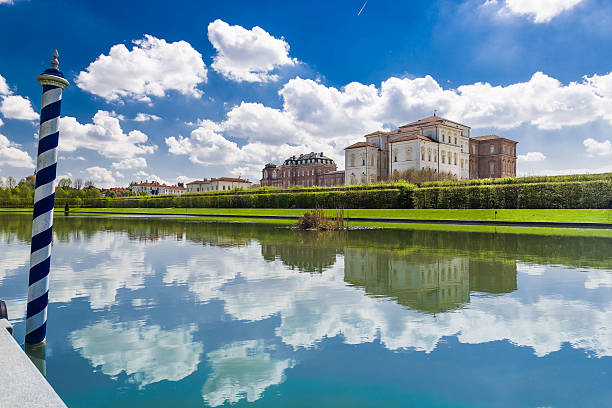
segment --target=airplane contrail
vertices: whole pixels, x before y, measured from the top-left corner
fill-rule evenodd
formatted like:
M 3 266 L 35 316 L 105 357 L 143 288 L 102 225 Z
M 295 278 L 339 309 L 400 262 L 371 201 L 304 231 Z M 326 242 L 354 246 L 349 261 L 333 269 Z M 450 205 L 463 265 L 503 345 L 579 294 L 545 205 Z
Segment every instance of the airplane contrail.
M 368 0 L 365 1 L 365 2 L 359 11 L 357 15 L 357 16 L 361 16 L 360 15 L 366 6 L 368 2 Z

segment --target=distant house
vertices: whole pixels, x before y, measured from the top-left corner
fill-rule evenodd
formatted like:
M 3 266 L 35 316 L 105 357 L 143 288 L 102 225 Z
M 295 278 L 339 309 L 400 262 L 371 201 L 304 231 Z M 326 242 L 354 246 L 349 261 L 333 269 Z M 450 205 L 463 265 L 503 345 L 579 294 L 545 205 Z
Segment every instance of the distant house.
M 245 189 L 251 188 L 252 184 L 249 180 L 239 178 L 221 177 L 219 178 L 197 180 L 186 184 L 187 192 L 192 193 L 211 191 L 226 191 L 240 188 Z
M 187 190 L 180 182 L 178 186 L 170 186 L 162 184 L 155 182 L 148 182 L 133 184 L 132 186 L 132 190 L 139 194 L 144 192 L 147 195 L 184 194 Z

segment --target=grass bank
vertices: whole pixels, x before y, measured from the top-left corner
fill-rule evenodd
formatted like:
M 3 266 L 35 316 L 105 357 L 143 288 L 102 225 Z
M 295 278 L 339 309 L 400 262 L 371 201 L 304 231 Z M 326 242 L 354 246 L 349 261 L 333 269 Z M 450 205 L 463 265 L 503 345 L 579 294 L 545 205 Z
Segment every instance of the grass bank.
M 612 223 L 612 210 L 559 210 L 553 209 L 541 210 L 505 209 L 496 210 L 476 209 L 467 210 L 461 209 L 347 209 L 344 217 L 355 218 L 428 219 L 445 220 L 504 221 L 559 222 Z M 150 213 L 179 215 L 188 214 L 245 216 L 243 215 L 268 216 L 300 216 L 312 209 L 270 209 L 248 208 L 115 208 L 80 208 L 71 210 L 71 213 L 85 212 L 130 214 L 139 213 Z M 337 210 L 327 210 L 330 216 Z

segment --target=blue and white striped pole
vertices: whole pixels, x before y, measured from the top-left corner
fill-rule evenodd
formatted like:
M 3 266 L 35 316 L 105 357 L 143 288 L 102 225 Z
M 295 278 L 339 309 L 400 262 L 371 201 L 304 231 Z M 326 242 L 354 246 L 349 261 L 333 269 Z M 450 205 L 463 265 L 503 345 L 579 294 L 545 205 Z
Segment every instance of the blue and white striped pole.
M 26 324 L 26 333 L 25 342 L 29 344 L 43 343 L 46 338 L 46 329 L 50 262 L 53 220 L 57 158 L 57 151 L 59 135 L 59 122 L 62 90 L 70 84 L 58 69 L 59 63 L 57 59 L 58 54 L 55 50 L 51 64 L 52 68 L 46 70 L 36 78 L 43 88 L 38 146 L 35 195 L 34 200 L 30 267 Z

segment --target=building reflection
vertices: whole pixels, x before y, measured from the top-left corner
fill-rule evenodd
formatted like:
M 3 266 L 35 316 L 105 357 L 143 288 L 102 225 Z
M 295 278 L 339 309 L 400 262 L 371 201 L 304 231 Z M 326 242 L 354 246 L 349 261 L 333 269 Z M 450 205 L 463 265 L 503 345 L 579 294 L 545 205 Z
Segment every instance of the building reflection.
M 446 312 L 460 307 L 470 301 L 470 292 L 507 293 L 516 290 L 516 263 L 479 261 L 464 257 L 443 257 L 420 253 L 404 254 L 394 254 L 388 251 L 378 251 L 365 248 L 346 248 L 344 262 L 344 281 L 350 285 L 363 288 L 368 296 L 394 298 L 399 304 L 430 314 Z

